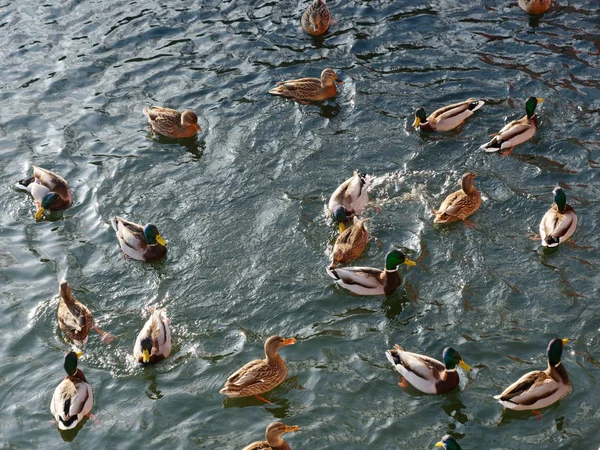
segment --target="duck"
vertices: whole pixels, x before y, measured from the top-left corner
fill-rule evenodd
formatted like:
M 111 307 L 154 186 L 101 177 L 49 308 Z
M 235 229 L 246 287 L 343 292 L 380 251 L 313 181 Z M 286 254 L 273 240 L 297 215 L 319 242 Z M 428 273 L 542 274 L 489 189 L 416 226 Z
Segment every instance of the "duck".
M 21 180 L 17 182 L 16 187 L 21 190 L 28 191 L 33 197 L 37 208 L 35 216 L 36 220 L 40 219 L 46 210 L 61 210 L 69 208 L 72 204 L 73 200 L 73 194 L 68 184 L 62 177 L 51 171 L 37 166 L 33 166 L 33 177 Z
M 368 194 L 368 190 L 372 181 L 370 176 L 354 171 L 353 176 L 344 181 L 334 192 L 331 196 L 328 203 L 328 209 L 331 214 L 337 206 L 341 205 L 346 218 L 350 218 L 355 215 L 360 215 L 368 204 L 369 199 Z M 340 233 L 345 229 L 340 225 Z M 338 224 L 342 224 L 343 222 L 338 220 Z
M 574 233 L 576 229 L 578 220 L 577 216 L 573 208 L 566 201 L 566 195 L 561 187 L 557 187 L 552 190 L 555 204 L 546 212 L 541 221 L 539 226 L 542 243 L 544 247 L 556 247 L 561 243 L 567 241 Z
M 332 20 L 331 15 L 325 0 L 314 0 L 310 6 L 305 11 L 302 16 L 301 21 L 302 28 L 311 36 L 319 36 L 324 34 L 330 27 Z
M 465 221 L 468 217 L 478 210 L 481 204 L 481 196 L 479 192 L 473 185 L 473 180 L 477 175 L 474 173 L 466 173 L 462 175 L 461 184 L 461 189 L 449 194 L 442 203 L 438 210 L 434 210 L 435 216 L 434 223 L 447 224 L 461 220 Z
M 334 267 L 340 263 L 346 263 L 361 256 L 367 246 L 369 238 L 369 233 L 364 223 L 371 219 L 359 219 L 356 215 L 353 218 L 353 225 L 343 230 L 336 239 L 332 253 L 332 263 L 330 267 Z M 338 205 L 334 210 L 333 216 L 337 219 L 341 217 L 345 217 L 344 211 L 342 206 Z M 344 222 L 339 222 L 341 227 Z
M 172 343 L 170 326 L 171 322 L 167 317 L 165 309 L 156 309 L 150 308 L 151 315 L 150 316 L 137 336 L 133 351 L 133 355 L 137 362 L 145 365 L 150 364 L 154 364 L 161 361 L 170 355 Z
M 406 381 L 423 393 L 430 394 L 441 394 L 449 392 L 455 389 L 459 383 L 459 376 L 456 370 L 457 364 L 467 372 L 471 370 L 470 366 L 465 363 L 459 353 L 452 347 L 446 347 L 443 351 L 443 363 L 427 356 L 404 351 L 400 346 L 396 344 L 393 349 L 386 351 L 386 357 L 395 368 L 403 376 L 403 382 L 398 384 L 402 387 L 407 387 Z
M 526 101 L 525 107 L 526 111 L 526 115 L 520 119 L 512 121 L 507 124 L 497 133 L 490 135 L 494 138 L 480 147 L 486 152 L 496 152 L 501 150 L 508 149 L 505 155 L 511 154 L 515 146 L 523 143 L 530 139 L 535 135 L 538 123 L 535 111 L 537 105 L 543 102 L 543 98 L 529 97 Z
M 290 446 L 280 437 L 285 433 L 298 431 L 300 429 L 297 425 L 291 426 L 286 425 L 280 422 L 273 422 L 266 427 L 266 441 L 257 441 L 243 448 L 242 450 L 291 450 Z
M 292 98 L 301 103 L 308 104 L 308 102 L 319 102 L 333 97 L 337 94 L 336 81 L 339 85 L 344 83 L 331 68 L 327 68 L 322 71 L 320 78 L 304 78 L 293 80 L 278 82 L 276 87 L 269 90 L 269 94 Z
M 436 443 L 436 447 L 442 447 L 446 450 L 461 450 L 461 447 L 455 439 L 450 435 L 446 435 L 444 436 L 443 436 L 442 440 Z
M 83 372 L 77 367 L 78 363 L 77 358 L 83 354 L 69 351 L 64 358 L 64 369 L 67 375 L 55 389 L 52 398 L 50 406 L 50 410 L 56 421 L 60 430 L 67 430 L 75 428 L 84 417 L 88 417 L 93 406 L 93 392 Z
M 72 296 L 72 291 L 70 285 L 66 280 L 62 280 L 59 285 L 59 302 L 57 314 L 59 327 L 69 341 L 71 341 L 76 345 L 80 346 L 87 343 L 89 330 L 92 328 L 102 336 L 102 342 L 109 343 L 115 338 L 112 334 L 106 332 L 95 326 L 91 312 L 86 306 Z
M 386 261 L 384 270 L 367 267 L 347 267 L 341 268 L 328 266 L 327 273 L 334 279 L 337 284 L 355 294 L 363 296 L 384 295 L 393 294 L 402 281 L 398 272 L 398 265 L 403 264 L 413 266 L 417 264 L 413 261 L 408 259 L 402 251 L 398 249 L 394 249 L 386 254 Z
M 537 15 L 541 14 L 545 12 L 550 8 L 551 4 L 551 0 L 518 0 L 518 3 L 521 8 L 522 9 L 529 14 L 533 15 Z
M 167 242 L 163 239 L 155 225 L 150 223 L 144 226 L 129 221 L 117 216 L 111 220 L 111 224 L 116 233 L 119 243 L 121 249 L 126 256 L 134 259 L 148 262 L 157 260 L 163 258 L 166 254 L 167 248 Z
M 224 386 L 219 392 L 230 397 L 241 397 L 252 396 L 266 403 L 271 403 L 259 395 L 268 392 L 283 382 L 287 375 L 287 368 L 282 358 L 278 353 L 279 349 L 285 346 L 291 345 L 296 342 L 296 338 L 284 338 L 276 335 L 268 338 L 264 345 L 265 359 L 259 359 L 251 361 L 229 376 Z
M 187 110 L 180 112 L 174 109 L 167 108 L 156 106 L 152 106 L 149 108 L 144 108 L 143 113 L 147 118 L 150 125 L 153 131 L 164 136 L 176 139 L 194 137 L 197 133 L 203 131 L 198 124 L 198 117 L 193 111 Z
M 444 131 L 452 130 L 463 124 L 465 120 L 484 105 L 484 101 L 470 98 L 462 102 L 446 106 L 436 110 L 427 117 L 424 108 L 421 107 L 416 110 L 413 127 L 419 127 L 423 132 Z
M 553 338 L 547 348 L 548 368 L 543 371 L 537 370 L 526 373 L 502 392 L 494 397 L 503 407 L 515 410 L 534 410 L 550 406 L 568 394 L 571 390 L 567 372 L 561 361 L 563 346 L 568 343 L 568 339 Z

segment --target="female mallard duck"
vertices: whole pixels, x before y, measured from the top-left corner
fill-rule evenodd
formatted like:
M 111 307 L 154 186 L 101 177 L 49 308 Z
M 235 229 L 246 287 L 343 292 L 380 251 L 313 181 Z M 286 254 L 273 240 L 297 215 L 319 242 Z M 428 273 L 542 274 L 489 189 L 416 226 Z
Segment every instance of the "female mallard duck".
M 342 183 L 334 192 L 330 198 L 328 205 L 329 211 L 333 213 L 335 207 L 341 205 L 344 209 L 344 214 L 349 218 L 354 215 L 360 215 L 365 208 L 369 200 L 367 191 L 372 180 L 368 175 L 360 174 L 355 170 L 353 176 Z M 337 220 L 340 225 L 340 233 L 344 228 L 341 221 Z
M 117 216 L 110 222 L 116 233 L 121 249 L 125 255 L 136 260 L 149 261 L 155 261 L 165 256 L 167 243 L 160 235 L 157 228 L 154 224 L 148 224 L 143 227 L 141 225 L 127 221 L 122 218 Z
M 60 176 L 50 171 L 33 165 L 34 172 L 31 178 L 20 180 L 15 187 L 30 192 L 34 199 L 37 209 L 35 216 L 36 219 L 40 219 L 45 210 L 60 210 L 65 209 L 71 206 L 73 199 L 72 192 L 67 182 Z
M 266 441 L 257 441 L 243 448 L 242 450 L 290 450 L 290 446 L 281 438 L 282 434 L 289 432 L 294 432 L 299 430 L 299 426 L 288 426 L 280 422 L 272 422 L 266 429 Z
M 151 310 L 151 315 L 139 333 L 136 340 L 133 351 L 133 355 L 137 362 L 145 364 L 149 363 L 154 364 L 164 359 L 170 355 L 172 342 L 171 339 L 170 320 L 167 318 L 165 309 Z
M 555 204 L 546 212 L 541 221 L 539 227 L 543 246 L 554 247 L 567 240 L 573 235 L 576 229 L 578 220 L 577 216 L 574 210 L 570 205 L 566 203 L 566 195 L 561 187 L 556 187 L 553 191 Z
M 103 331 L 93 324 L 93 318 L 89 309 L 84 305 L 73 297 L 70 286 L 66 280 L 62 280 L 59 286 L 59 294 L 60 296 L 57 315 L 59 327 L 65 335 L 68 340 L 72 341 L 77 345 L 84 345 L 87 341 L 90 328 L 92 328 L 102 336 L 102 341 L 109 344 L 115 337 L 111 334 Z
M 421 107 L 416 110 L 413 127 L 418 127 L 423 131 L 427 132 L 440 131 L 449 131 L 459 126 L 477 110 L 485 104 L 483 101 L 470 98 L 465 101 L 447 106 L 446 106 L 435 111 L 426 118 L 425 109 Z
M 385 295 L 393 293 L 401 283 L 401 279 L 398 272 L 398 265 L 403 264 L 413 266 L 417 264 L 413 261 L 407 259 L 402 251 L 395 249 L 387 253 L 386 258 L 386 266 L 384 270 L 366 267 L 350 267 L 340 268 L 328 267 L 328 274 L 342 287 L 358 295 L 368 296 L 371 295 Z
M 194 112 L 187 110 L 182 113 L 177 110 L 155 106 L 143 109 L 143 113 L 147 118 L 154 132 L 168 137 L 177 139 L 182 138 L 187 138 L 195 136 L 197 132 L 203 131 L 198 124 L 198 117 Z
M 443 352 L 443 357 L 444 363 L 432 358 L 418 354 L 404 351 L 399 345 L 395 345 L 394 349 L 386 351 L 387 359 L 393 364 L 396 369 L 403 377 L 403 382 L 398 384 L 402 387 L 407 387 L 406 381 L 423 393 L 432 394 L 440 394 L 452 391 L 459 385 L 459 376 L 456 370 L 457 364 L 466 371 L 470 371 L 470 367 L 463 360 L 459 353 L 453 347 L 446 347 Z
M 269 404 L 270 402 L 258 395 L 271 390 L 283 382 L 287 375 L 287 369 L 285 364 L 278 351 L 281 347 L 293 344 L 295 343 L 295 338 L 283 338 L 279 336 L 271 336 L 266 341 L 264 345 L 265 359 L 254 360 L 249 362 L 229 377 L 220 392 L 230 397 L 238 397 L 253 396 Z
M 442 439 L 441 441 L 436 443 L 436 447 L 442 447 L 446 450 L 461 450 L 461 447 L 455 439 L 450 435 L 445 435 Z
M 304 12 L 301 19 L 301 24 L 304 30 L 311 36 L 319 36 L 325 33 L 330 26 L 332 19 L 325 0 L 314 0 L 310 6 Z
M 568 375 L 561 361 L 563 345 L 568 343 L 568 339 L 560 339 L 554 338 L 549 344 L 547 350 L 548 366 L 545 371 L 532 371 L 524 375 L 502 392 L 502 393 L 493 397 L 506 408 L 517 410 L 532 410 L 546 407 L 556 402 L 569 393 L 571 389 L 569 382 Z
M 526 115 L 520 119 L 508 123 L 497 133 L 491 135 L 493 139 L 480 147 L 482 149 L 487 152 L 494 152 L 505 149 L 509 149 L 506 154 L 510 154 L 515 146 L 525 142 L 530 139 L 535 135 L 537 127 L 537 118 L 535 111 L 537 104 L 543 102 L 542 98 L 529 97 L 526 102 Z
M 51 401 L 50 410 L 61 430 L 68 430 L 74 428 L 86 415 L 88 418 L 93 405 L 93 394 L 91 386 L 88 383 L 85 376 L 81 370 L 77 368 L 77 358 L 82 354 L 71 351 L 64 356 L 64 368 L 67 375 L 56 388 Z
M 475 212 L 481 206 L 481 196 L 479 192 L 473 185 L 473 180 L 477 175 L 473 173 L 466 173 L 462 176 L 461 185 L 461 189 L 454 192 L 447 196 L 440 206 L 439 210 L 434 210 L 435 216 L 434 223 L 450 223 L 461 220 L 464 220 Z
M 527 13 L 532 15 L 536 15 L 541 14 L 545 12 L 550 8 L 551 4 L 551 0 L 518 0 L 519 6 Z
M 344 83 L 331 68 L 325 68 L 321 74 L 321 78 L 306 78 L 277 82 L 278 86 L 269 90 L 270 94 L 291 98 L 303 103 L 313 102 L 325 100 L 336 95 L 337 91 L 335 83 L 344 84 Z
M 368 231 L 364 224 L 370 219 L 359 219 L 356 215 L 353 218 L 353 225 L 342 231 L 336 240 L 332 253 L 332 263 L 330 267 L 334 267 L 340 263 L 345 263 L 361 256 L 367 245 L 369 237 Z M 341 229 L 343 226 L 343 218 L 345 218 L 344 209 L 340 204 L 334 210 L 333 215 L 336 220 L 342 220 L 339 224 Z

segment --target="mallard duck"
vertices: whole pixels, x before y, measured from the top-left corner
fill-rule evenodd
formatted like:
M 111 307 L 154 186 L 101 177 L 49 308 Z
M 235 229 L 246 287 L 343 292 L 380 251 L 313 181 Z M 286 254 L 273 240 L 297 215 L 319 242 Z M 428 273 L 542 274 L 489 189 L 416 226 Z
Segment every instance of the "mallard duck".
M 137 362 L 145 364 L 154 364 L 164 359 L 170 355 L 172 342 L 171 339 L 170 320 L 167 318 L 165 309 L 151 310 L 151 314 L 138 335 L 133 350 L 133 355 Z
M 290 446 L 281 438 L 282 434 L 289 432 L 294 432 L 299 430 L 299 426 L 288 426 L 280 422 L 272 422 L 266 429 L 266 441 L 257 441 L 243 448 L 242 450 L 290 450 Z
M 321 74 L 321 78 L 306 78 L 277 82 L 277 87 L 268 90 L 270 94 L 291 98 L 303 103 L 322 101 L 335 96 L 337 92 L 336 83 L 341 84 L 345 84 L 336 74 L 331 68 L 325 68 Z
M 346 229 L 337 237 L 332 253 L 332 262 L 331 267 L 335 267 L 338 263 L 345 263 L 361 256 L 367 246 L 369 238 L 369 233 L 364 223 L 370 219 L 359 219 L 356 215 L 353 218 L 353 225 Z M 343 210 L 342 206 L 338 205 L 334 210 L 334 218 L 339 210 Z M 339 226 L 343 225 L 342 221 Z
M 546 371 L 532 371 L 524 375 L 498 395 L 493 397 L 506 408 L 517 410 L 533 410 L 546 407 L 554 403 L 562 398 L 570 392 L 571 388 L 566 370 L 562 364 L 561 360 L 563 345 L 568 343 L 568 339 L 562 339 L 554 338 L 549 344 L 547 349 L 548 365 Z
M 195 136 L 197 132 L 203 131 L 198 124 L 198 118 L 196 114 L 190 110 L 186 110 L 182 113 L 176 110 L 172 109 L 155 106 L 148 108 L 144 108 L 143 112 L 151 126 L 154 132 L 168 137 L 177 139 L 182 138 L 187 138 Z
M 443 359 L 444 363 L 430 357 L 414 353 L 404 351 L 399 345 L 395 345 L 393 349 L 386 351 L 387 359 L 393 364 L 396 369 L 403 377 L 403 382 L 399 385 L 406 387 L 406 381 L 423 393 L 432 394 L 440 394 L 452 391 L 459 385 L 459 376 L 456 370 L 457 364 L 466 371 L 470 371 L 470 367 L 463 360 L 460 354 L 453 347 L 446 347 L 443 352 Z
M 45 210 L 60 210 L 65 209 L 71 206 L 73 199 L 72 192 L 67 182 L 60 176 L 50 171 L 37 166 L 33 166 L 34 172 L 31 178 L 21 180 L 16 184 L 16 188 L 30 192 L 34 199 L 37 209 L 35 216 L 36 219 L 40 219 Z
M 537 104 L 543 102 L 542 98 L 529 97 L 526 102 L 526 115 L 520 119 L 508 123 L 497 133 L 491 135 L 493 139 L 480 147 L 482 149 L 487 152 L 494 152 L 505 149 L 509 149 L 507 154 L 511 153 L 515 146 L 525 142 L 530 139 L 535 135 L 537 127 L 537 118 L 535 111 Z
M 82 371 L 77 368 L 77 358 L 82 355 L 71 351 L 64 356 L 64 368 L 67 375 L 56 388 L 51 401 L 50 408 L 52 414 L 61 430 L 68 430 L 76 427 L 79 422 L 86 416 L 88 416 L 93 406 L 93 394 L 92 389 Z
M 252 360 L 230 376 L 223 387 L 219 392 L 230 397 L 238 397 L 253 396 L 264 402 L 270 403 L 265 399 L 258 395 L 267 392 L 271 390 L 283 382 L 287 375 L 287 369 L 285 364 L 278 351 L 281 347 L 293 344 L 296 342 L 295 338 L 283 338 L 279 336 L 271 336 L 266 341 L 264 345 L 265 359 Z
M 167 243 L 160 235 L 157 228 L 154 224 L 148 224 L 142 227 L 141 225 L 127 221 L 118 216 L 111 220 L 111 224 L 116 233 L 121 249 L 125 255 L 136 260 L 149 261 L 155 261 L 165 256 Z
M 448 131 L 458 127 L 477 110 L 485 104 L 482 100 L 478 100 L 470 98 L 465 101 L 440 108 L 435 111 L 426 118 L 425 109 L 421 107 L 416 110 L 413 127 L 418 127 L 423 131 L 427 132 L 440 131 Z
M 475 212 L 481 206 L 481 196 L 479 192 L 473 185 L 473 180 L 477 175 L 473 173 L 466 173 L 462 176 L 461 185 L 461 189 L 454 192 L 447 196 L 440 206 L 439 210 L 434 210 L 435 216 L 434 223 L 440 223 L 445 224 L 455 222 L 460 220 L 464 220 Z
M 368 296 L 371 295 L 387 295 L 393 293 L 401 283 L 401 279 L 398 270 L 398 265 L 403 264 L 413 266 L 417 264 L 413 261 L 407 259 L 402 251 L 397 248 L 387 253 L 386 258 L 386 266 L 384 270 L 366 267 L 347 267 L 341 268 L 327 267 L 328 274 L 342 287 L 358 295 Z
M 550 8 L 551 4 L 551 0 L 518 0 L 519 6 L 527 13 L 532 15 L 536 15 L 541 14 L 545 12 Z
M 304 30 L 310 35 L 315 36 L 319 36 L 325 33 L 330 26 L 332 19 L 325 0 L 314 0 L 310 6 L 304 12 L 301 19 L 301 24 Z
M 445 435 L 442 439 L 441 441 L 436 443 L 436 447 L 442 447 L 446 450 L 461 450 L 461 447 L 455 439 L 450 435 Z
M 355 170 L 353 176 L 342 183 L 333 193 L 329 200 L 328 207 L 329 211 L 333 213 L 335 207 L 341 205 L 344 209 L 344 213 L 348 219 L 354 215 L 360 215 L 365 208 L 369 200 L 367 192 L 372 180 L 367 174 L 360 174 Z M 340 233 L 344 228 L 340 226 Z M 338 220 L 338 223 L 344 223 Z
M 111 342 L 115 337 L 111 334 L 105 332 L 93 324 L 93 318 L 89 309 L 79 301 L 72 296 L 72 292 L 70 286 L 66 280 L 61 280 L 59 287 L 59 294 L 60 296 L 57 315 L 59 327 L 65 335 L 67 339 L 72 341 L 77 345 L 82 345 L 87 343 L 89 330 L 92 328 L 102 336 L 102 341 L 106 343 Z
M 566 203 L 566 195 L 561 187 L 556 187 L 553 191 L 555 204 L 546 212 L 541 221 L 539 228 L 543 246 L 554 247 L 567 240 L 573 235 L 576 229 L 578 220 L 577 216 L 574 210 L 570 205 Z

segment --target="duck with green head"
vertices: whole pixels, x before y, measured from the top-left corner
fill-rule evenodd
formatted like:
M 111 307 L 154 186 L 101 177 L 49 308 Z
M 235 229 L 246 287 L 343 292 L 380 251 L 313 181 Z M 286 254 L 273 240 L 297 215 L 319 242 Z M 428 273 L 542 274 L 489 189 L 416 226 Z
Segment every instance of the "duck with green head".
M 442 447 L 446 450 L 461 450 L 461 447 L 455 439 L 450 435 L 445 435 L 442 439 L 441 441 L 436 443 L 436 447 Z
M 529 372 L 524 375 L 498 395 L 493 397 L 506 408 L 516 410 L 534 410 L 550 406 L 568 394 L 571 390 L 568 374 L 561 361 L 563 345 L 568 343 L 568 339 L 561 339 L 555 338 L 550 341 L 547 350 L 548 368 L 543 371 L 538 370 Z
M 111 220 L 111 224 L 116 233 L 121 249 L 126 256 L 137 260 L 148 261 L 154 261 L 163 258 L 166 254 L 166 250 L 167 243 L 159 233 L 155 224 L 148 224 L 144 226 L 126 220 L 118 216 Z
M 421 392 L 429 394 L 442 394 L 453 390 L 459 385 L 459 376 L 456 370 L 458 365 L 465 370 L 470 372 L 470 367 L 463 360 L 460 354 L 453 347 L 446 347 L 443 352 L 443 363 L 430 357 L 414 353 L 404 351 L 399 345 L 395 345 L 393 349 L 386 351 L 387 359 L 392 363 L 395 368 L 403 377 L 403 381 L 399 386 L 406 387 L 405 381 L 409 383 Z
M 463 122 L 486 103 L 482 101 L 470 98 L 462 102 L 446 106 L 436 110 L 427 117 L 423 107 L 418 108 L 415 113 L 415 119 L 412 127 L 419 128 L 424 132 L 443 131 L 448 131 L 456 128 L 463 124 Z
M 77 366 L 77 358 L 83 354 L 70 351 L 64 356 L 64 368 L 67 375 L 56 388 L 51 401 L 50 410 L 61 430 L 68 430 L 76 427 L 77 425 L 84 417 L 88 416 L 93 406 L 93 393 L 91 387 L 82 371 Z
M 137 336 L 133 351 L 133 355 L 137 362 L 144 364 L 154 364 L 164 359 L 170 355 L 172 344 L 170 322 L 166 315 L 166 309 L 156 309 L 150 308 L 151 312 L 150 316 Z
M 491 135 L 493 139 L 480 147 L 482 149 L 487 152 L 496 152 L 501 150 L 508 149 L 507 155 L 511 153 L 515 146 L 525 142 L 530 139 L 535 135 L 538 123 L 535 111 L 538 104 L 543 102 L 543 98 L 529 97 L 526 102 L 525 107 L 526 111 L 526 115 L 520 119 L 510 122 L 506 125 L 497 133 Z
M 561 187 L 556 187 L 553 191 L 554 200 L 555 204 L 546 212 L 541 221 L 539 226 L 542 243 L 544 247 L 555 247 L 569 239 L 574 233 L 577 227 L 578 219 L 574 209 L 566 201 L 566 195 Z
M 328 274 L 335 280 L 337 284 L 355 294 L 364 296 L 392 294 L 398 287 L 401 283 L 398 266 L 405 264 L 411 266 L 417 265 L 416 263 L 407 258 L 402 251 L 397 248 L 387 253 L 385 261 L 385 270 L 367 267 L 349 267 L 339 268 L 330 266 L 327 270 Z
M 33 196 L 37 209 L 35 217 L 38 221 L 42 216 L 46 210 L 60 210 L 65 209 L 71 206 L 73 199 L 72 192 L 67 182 L 60 176 L 46 169 L 37 166 L 33 166 L 34 172 L 31 178 L 21 180 L 15 185 L 18 189 L 27 191 Z

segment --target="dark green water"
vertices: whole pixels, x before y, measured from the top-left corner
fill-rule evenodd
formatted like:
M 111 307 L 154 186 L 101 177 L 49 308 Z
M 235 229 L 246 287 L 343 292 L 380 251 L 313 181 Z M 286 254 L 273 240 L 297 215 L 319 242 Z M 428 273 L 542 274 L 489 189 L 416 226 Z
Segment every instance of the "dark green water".
M 600 146 L 600 4 L 593 0 L 559 0 L 543 18 L 528 18 L 513 1 L 330 1 L 336 24 L 323 39 L 309 38 L 298 27 L 306 2 L 274 1 L 13 2 L 0 5 L 1 54 L 0 171 L 3 180 L 0 201 L 0 439 L 4 449 L 239 448 L 263 438 L 266 425 L 277 418 L 302 430 L 286 437 L 294 449 L 430 449 L 447 432 L 458 438 L 463 449 L 597 449 L 600 443 L 599 384 L 600 330 L 598 229 Z M 356 169 L 373 175 L 369 250 L 356 264 L 380 267 L 390 246 L 401 246 L 418 265 L 406 272 L 404 288 L 387 297 L 356 297 L 336 287 L 325 271 L 335 230 L 324 214 L 328 195 Z M 80 364 L 94 390 L 97 424 L 89 420 L 67 445 L 51 420 L 49 405 L 53 390 L 63 377 L 62 360 L 66 347 L 56 324 L 58 280 L 66 275 L 77 298 L 89 305 L 99 326 L 119 336 L 110 346 L 91 335 Z M 553 336 L 571 339 L 562 358 L 574 385 L 570 396 L 544 411 L 540 421 L 529 413 L 507 412 L 491 397 L 527 371 L 546 367 L 545 348 Z M 445 345 L 454 345 L 473 369 L 456 392 L 438 397 L 398 389 L 400 378 L 383 355 L 394 343 L 439 358 Z M 229 374 L 246 362 L 261 355 L 263 342 L 271 333 L 297 337 L 297 344 L 281 350 L 289 369 L 288 380 L 268 395 L 270 406 L 251 399 L 227 400 L 218 391 Z M 36 224 L 31 198 L 14 190 L 12 184 L 30 173 L 32 163 L 56 171 L 71 183 L 75 200 L 71 209 Z M 123 259 L 108 220 L 116 214 L 141 223 L 155 222 L 170 245 L 167 260 L 151 265 Z M 174 350 L 170 358 L 153 368 L 140 368 L 131 357 L 133 343 L 147 316 L 146 305 L 166 306 L 173 323 Z M 546 252 L 529 237 L 552 202 L 551 189 L 560 183 L 581 221 L 571 244 Z M 306 106 L 267 95 L 277 80 L 317 75 L 330 66 L 346 81 L 336 99 L 319 106 Z M 484 200 L 469 229 L 462 224 L 434 229 L 432 213 L 466 170 L 475 171 Z M 526 97 L 544 97 L 537 136 L 506 158 L 477 149 L 507 121 L 523 116 Z M 411 129 L 413 110 L 422 105 L 428 111 L 473 96 L 487 102 L 459 131 L 425 137 Z M 149 104 L 196 110 L 203 130 L 196 140 L 181 142 L 153 138 L 141 112 Z

